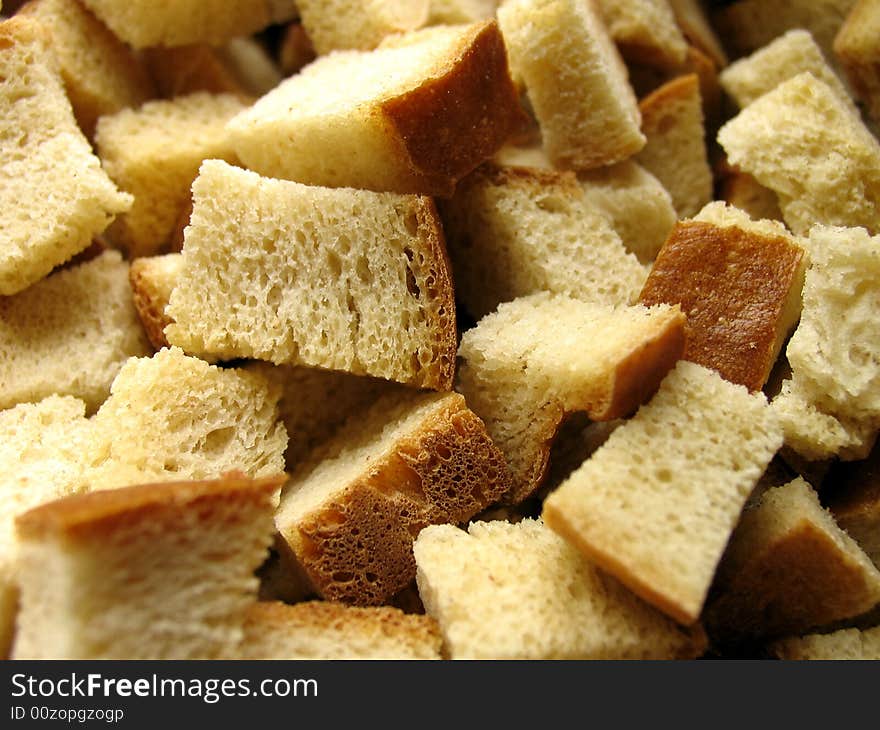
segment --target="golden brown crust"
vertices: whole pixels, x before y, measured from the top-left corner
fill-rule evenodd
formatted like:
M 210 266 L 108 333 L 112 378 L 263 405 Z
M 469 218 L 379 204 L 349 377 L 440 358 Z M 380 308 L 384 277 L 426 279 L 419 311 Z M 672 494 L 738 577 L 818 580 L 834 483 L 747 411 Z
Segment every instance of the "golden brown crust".
M 518 505 L 533 495 L 542 486 L 548 472 L 550 456 L 553 444 L 565 417 L 565 412 L 558 402 L 550 402 L 542 405 L 532 413 L 528 441 L 517 454 L 517 462 L 526 466 L 514 472 L 513 485 L 502 497 L 500 501 L 507 505 Z
M 674 104 L 692 97 L 699 92 L 699 77 L 695 72 L 671 79 L 639 101 L 639 107 L 642 117 L 642 130 L 646 133 L 657 131 L 661 132 L 665 131 L 661 127 L 668 116 L 669 105 Z
M 685 359 L 716 370 L 728 381 L 744 385 L 752 391 L 761 390 L 776 360 L 781 316 L 792 288 L 797 285 L 803 264 L 804 250 L 782 237 L 771 237 L 734 227 L 722 227 L 695 221 L 679 222 L 658 255 L 639 298 L 640 303 L 649 306 L 662 303 L 679 304 L 687 317 Z
M 129 270 L 129 278 L 134 304 L 139 317 L 150 342 L 157 351 L 169 345 L 163 330 L 173 320 L 165 314 L 165 308 L 168 302 L 161 296 L 154 286 L 148 272 L 149 260 L 138 258 L 131 263 Z
M 72 539 L 88 536 L 105 534 L 137 520 L 149 519 L 171 505 L 197 504 L 249 495 L 261 500 L 274 498 L 288 477 L 284 474 L 265 478 L 251 479 L 241 474 L 231 473 L 215 480 L 172 482 L 139 485 L 70 496 L 47 503 L 22 514 L 16 520 L 17 533 L 23 538 L 39 539 L 51 536 Z
M 360 605 L 383 604 L 413 581 L 416 567 L 411 545 L 421 529 L 430 524 L 462 522 L 495 501 L 511 487 L 505 459 L 486 433 L 483 422 L 467 408 L 461 395 L 455 395 L 415 432 L 402 437 L 388 456 L 374 463 L 329 504 L 324 504 L 293 527 L 285 536 L 313 585 L 325 599 Z
M 423 181 L 425 194 L 442 197 L 451 197 L 457 181 L 495 153 L 512 134 L 527 123 L 517 91 L 510 76 L 505 46 L 496 20 L 474 25 L 472 33 L 463 39 L 461 53 L 451 59 L 438 75 L 412 90 L 385 101 L 381 109 L 402 146 L 402 153 L 415 179 Z
M 880 41 L 877 34 L 880 29 L 880 8 L 871 0 L 859 0 L 852 9 L 834 40 L 833 49 L 840 62 L 853 89 L 858 97 L 864 101 L 869 112 L 876 120 L 880 120 Z

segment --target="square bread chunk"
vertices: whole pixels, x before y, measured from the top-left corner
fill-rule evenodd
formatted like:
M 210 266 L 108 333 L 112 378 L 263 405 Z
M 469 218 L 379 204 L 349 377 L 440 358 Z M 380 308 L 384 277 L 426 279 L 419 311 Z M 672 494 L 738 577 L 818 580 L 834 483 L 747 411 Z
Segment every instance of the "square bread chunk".
M 684 351 L 685 318 L 678 307 L 617 307 L 587 303 L 562 296 L 535 295 L 504 304 L 464 334 L 459 351 L 461 362 L 457 387 L 484 422 L 490 434 L 505 455 L 513 475 L 513 485 L 504 500 L 517 503 L 534 493 L 545 479 L 551 445 L 566 413 L 583 412 L 594 421 L 610 421 L 630 415 L 653 393 Z
M 699 618 L 717 566 L 751 491 L 782 444 L 782 433 L 761 393 L 751 394 L 743 387 L 723 380 L 715 371 L 682 360 L 663 382 L 657 394 L 634 417 L 615 430 L 602 447 L 543 502 L 543 517 L 549 526 L 577 546 L 587 556 L 649 602 L 682 624 L 693 624 Z
M 430 0 L 295 0 L 302 24 L 311 40 L 317 54 L 323 55 L 335 50 L 370 50 L 376 48 L 386 36 L 418 29 L 428 21 Z
M 441 224 L 432 200 L 423 197 L 347 189 L 322 188 L 263 177 L 216 160 L 205 161 L 193 186 L 193 214 L 185 235 L 183 269 L 165 312 L 174 321 L 164 329 L 169 342 L 191 352 L 208 353 L 223 359 L 243 357 L 369 374 L 436 390 L 451 390 L 456 344 L 455 301 Z
M 805 236 L 813 225 L 863 226 L 873 233 L 880 233 L 880 144 L 850 107 L 827 85 L 807 71 L 784 82 L 752 103 L 719 130 L 718 139 L 732 164 L 753 175 L 759 182 L 777 193 L 786 224 L 796 234 Z
M 756 637 L 775 637 L 801 634 L 830 623 L 860 615 L 880 602 L 880 572 L 854 540 L 837 525 L 830 513 L 821 507 L 818 496 L 809 484 L 800 477 L 784 486 L 772 488 L 763 494 L 756 506 L 747 510 L 735 532 L 718 573 L 717 594 L 707 606 L 705 618 L 707 629 L 720 643 Z
M 867 111 L 875 121 L 880 121 L 880 41 L 880 5 L 874 0 L 857 0 L 835 38 L 833 46 L 834 53 L 854 91 L 865 106 Z
M 678 66 L 684 62 L 687 51 L 687 42 L 676 21 L 675 15 L 668 0 L 597 0 L 596 4 L 611 36 L 627 61 L 670 67 Z
M 240 658 L 250 660 L 298 660 L 307 659 L 330 660 L 441 660 L 442 638 L 437 622 L 429 616 L 409 614 L 391 606 L 359 607 L 324 601 L 306 601 L 291 605 L 273 601 L 261 601 L 249 607 L 246 617 Z
M 132 197 L 119 191 L 104 171 L 78 126 L 63 86 L 48 32 L 36 20 L 16 17 L 0 23 L 0 76 L 5 80 L 0 87 L 0 218 L 2 241 L 0 248 L 0 295 L 16 294 L 50 273 L 52 269 L 89 246 L 94 236 L 102 232 L 116 216 L 131 207 Z
M 117 219 L 107 232 L 111 242 L 132 258 L 168 252 L 169 243 L 182 210 L 189 204 L 191 186 L 204 159 L 237 160 L 226 127 L 227 122 L 246 106 L 234 95 L 199 92 L 169 100 L 151 101 L 136 109 L 126 109 L 100 119 L 95 139 L 98 154 L 107 172 L 117 185 L 135 198 L 131 209 Z
M 812 660 L 822 661 L 841 660 L 880 660 L 880 626 L 863 630 L 856 628 L 841 629 L 827 634 L 812 634 L 799 637 L 790 637 L 773 642 L 769 650 L 779 659 L 791 661 Z
M 439 622 L 451 659 L 525 659 L 529 660 L 572 659 L 616 660 L 696 658 L 706 649 L 705 635 L 699 627 L 684 629 L 631 593 L 613 578 L 601 572 L 568 543 L 537 520 L 526 519 L 516 524 L 496 521 L 470 523 L 466 532 L 452 525 L 430 526 L 420 532 L 415 544 L 418 590 L 428 614 Z
M 156 94 L 154 84 L 142 61 L 102 23 L 77 0 L 31 0 L 19 11 L 19 15 L 29 15 L 45 25 L 51 34 L 53 48 L 58 58 L 62 77 L 78 123 L 86 136 L 92 140 L 97 121 L 100 116 L 117 112 L 124 108 L 138 106 Z
M 106 251 L 96 258 L 74 267 L 60 270 L 16 295 L 0 299 L 0 409 L 22 402 L 35 402 L 53 394 L 71 395 L 85 401 L 90 412 L 94 412 L 109 395 L 111 383 L 128 357 L 150 355 L 152 351 L 135 310 L 129 285 L 129 266 L 117 251 Z
M 245 165 L 262 174 L 314 185 L 445 196 L 451 195 L 458 180 L 492 155 L 523 122 L 523 113 L 509 72 L 504 42 L 495 21 L 487 21 L 463 26 L 441 26 L 392 37 L 377 50 L 339 52 L 322 57 L 288 79 L 229 122 L 235 150 Z
M 805 251 L 781 224 L 768 221 L 753 222 L 746 214 L 722 203 L 712 203 L 692 219 L 678 222 L 657 257 L 640 295 L 639 302 L 647 306 L 663 303 L 680 305 L 687 318 L 685 359 L 716 370 L 726 379 L 755 391 L 764 386 L 786 339 L 798 322 L 806 261 Z
M 214 481 L 149 484 L 71 497 L 46 504 L 20 516 L 16 523 L 19 542 L 21 603 L 13 657 L 24 659 L 205 659 L 234 658 L 238 652 L 248 608 L 256 599 L 258 580 L 253 573 L 266 558 L 273 531 L 272 516 L 284 475 L 255 480 L 232 475 Z
M 482 421 L 467 406 L 463 397 L 456 393 L 419 393 L 407 391 L 386 395 L 361 414 L 355 414 L 311 460 L 292 473 L 276 516 L 277 530 L 318 594 L 325 599 L 360 605 L 377 605 L 385 603 L 415 579 L 412 543 L 419 530 L 429 524 L 464 522 L 497 500 L 511 486 L 504 458 L 489 436 Z
M 640 129 L 641 118 L 634 93 L 629 84 L 625 65 L 594 3 L 581 0 L 508 0 L 497 11 L 515 76 L 522 78 L 536 117 L 540 125 L 545 148 L 553 163 L 562 168 L 587 169 L 615 163 L 632 156 L 644 146 L 645 138 Z
M 158 3 L 151 0 L 82 0 L 120 39 L 137 49 L 153 46 L 176 46 L 194 43 L 206 43 L 217 45 L 236 36 L 249 35 L 265 28 L 272 23 L 287 20 L 295 16 L 295 0 L 179 0 Z
M 605 216 L 593 206 L 573 173 L 522 167 L 500 167 L 488 162 L 463 180 L 452 199 L 440 203 L 440 209 L 455 275 L 456 296 L 475 320 L 488 314 L 501 303 L 541 291 L 567 295 L 586 301 L 611 305 L 632 303 L 644 282 L 646 272 L 635 256 L 628 252 Z

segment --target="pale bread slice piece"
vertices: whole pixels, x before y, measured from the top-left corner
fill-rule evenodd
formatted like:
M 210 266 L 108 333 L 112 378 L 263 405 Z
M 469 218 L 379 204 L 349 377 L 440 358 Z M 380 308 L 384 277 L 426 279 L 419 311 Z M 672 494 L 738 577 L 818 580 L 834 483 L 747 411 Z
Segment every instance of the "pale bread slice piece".
M 233 475 L 213 481 L 150 484 L 70 497 L 31 510 L 17 519 L 21 604 L 13 656 L 22 659 L 234 659 L 243 636 L 246 611 L 256 599 L 258 580 L 253 573 L 266 558 L 273 533 L 272 516 L 285 475 L 253 480 Z
M 437 660 L 441 659 L 442 637 L 435 619 L 422 615 L 412 615 L 390 606 L 358 607 L 323 601 L 306 601 L 292 605 L 276 602 L 258 602 L 250 606 L 246 614 L 240 658 L 248 660 Z
M 776 195 L 773 191 L 759 183 L 752 175 L 730 166 L 724 166 L 718 174 L 718 199 L 742 211 L 755 220 L 768 220 L 783 221 L 783 215 Z
M 4 232 L 4 243 L 0 257 L 0 295 L 16 294 L 50 273 L 53 269 L 89 246 L 94 236 L 104 231 L 116 215 L 127 210 L 132 204 L 131 196 L 119 191 L 107 175 L 78 126 L 63 85 L 48 31 L 33 18 L 15 17 L 0 23 L 0 77 L 5 79 L 0 90 L 0 161 L 0 227 Z
M 678 222 L 657 257 L 638 300 L 646 306 L 662 303 L 679 305 L 687 318 L 685 359 L 716 370 L 730 382 L 741 384 L 753 391 L 763 388 L 787 338 L 797 325 L 801 311 L 801 294 L 807 262 L 806 252 L 798 240 L 790 235 L 782 224 L 769 221 L 753 221 L 743 212 L 719 202 L 712 202 L 691 219 Z
M 609 437 L 603 446 L 544 501 L 542 515 L 547 524 L 641 597 L 686 626 L 698 621 L 718 564 L 749 495 L 782 443 L 782 433 L 762 393 L 751 394 L 742 386 L 730 384 L 713 371 L 687 361 L 680 361 L 651 400 Z
M 231 121 L 229 127 L 237 154 L 246 166 L 262 174 L 316 185 L 444 196 L 451 195 L 458 180 L 492 155 L 523 122 L 524 116 L 509 71 L 504 41 L 494 20 L 462 26 L 439 26 L 391 37 L 378 49 L 366 52 L 346 51 L 325 55 L 285 81 Z
M 790 661 L 812 660 L 817 661 L 850 660 L 860 661 L 871 660 L 880 660 L 880 626 L 863 630 L 856 628 L 843 629 L 827 634 L 814 634 L 777 640 L 771 644 L 770 650 L 778 659 Z
M 580 0 L 508 0 L 499 9 L 497 15 L 502 28 L 514 75 L 523 79 L 535 115 L 540 125 L 545 148 L 553 163 L 561 168 L 586 169 L 616 163 L 631 156 L 644 146 L 645 138 L 640 129 L 641 120 L 636 98 L 628 81 L 626 68 L 594 3 Z
M 596 5 L 614 41 L 626 60 L 654 65 L 674 67 L 683 63 L 687 52 L 687 43 L 668 0 L 597 0 Z
M 495 15 L 497 9 L 500 4 L 500 0 L 430 0 L 428 25 L 469 23 L 491 18 Z
M 581 300 L 606 304 L 627 304 L 633 301 L 644 282 L 646 272 L 635 256 L 627 252 L 620 238 L 600 212 L 590 202 L 586 193 L 572 172 L 518 167 L 500 167 L 487 163 L 462 181 L 451 199 L 439 205 L 453 266 L 457 298 L 475 320 L 492 312 L 501 303 L 541 291 L 568 295 Z
M 412 582 L 416 574 L 411 545 L 419 530 L 430 523 L 462 523 L 497 500 L 511 485 L 503 455 L 490 438 L 482 421 L 468 408 L 463 397 L 456 393 L 418 393 L 411 390 L 387 394 L 372 405 L 365 413 L 355 414 L 309 461 L 293 472 L 276 515 L 276 528 L 318 594 L 324 598 L 359 605 L 382 605 Z
M 94 412 L 109 395 L 111 383 L 128 357 L 148 355 L 152 352 L 134 307 L 129 282 L 129 266 L 118 251 L 106 251 L 96 258 L 74 267 L 60 270 L 16 295 L 0 299 L 0 408 L 7 408 L 21 402 L 35 402 L 53 394 L 70 395 L 85 401 L 89 412 Z
M 222 359 L 248 358 L 348 371 L 438 390 L 451 389 L 456 343 L 455 302 L 442 227 L 432 200 L 420 196 L 307 186 L 296 182 L 266 178 L 218 160 L 207 160 L 193 186 L 193 213 L 185 234 L 183 268 L 165 311 L 172 321 L 164 330 L 169 342 L 193 353 L 207 353 Z
M 728 55 L 722 41 L 708 16 L 701 0 L 669 0 L 677 22 L 687 40 L 710 58 L 718 70 L 725 68 L 729 62 Z
M 461 361 L 457 386 L 477 414 L 484 420 L 489 433 L 504 453 L 513 474 L 513 486 L 504 501 L 518 503 L 537 491 L 545 478 L 551 445 L 566 413 L 585 412 L 590 419 L 604 422 L 628 416 L 650 397 L 684 351 L 684 316 L 677 307 L 616 307 L 586 303 L 563 296 L 535 295 L 501 305 L 463 335 L 459 351 Z
M 830 623 L 860 615 L 880 602 L 880 572 L 854 540 L 837 525 L 830 513 L 821 506 L 817 494 L 805 480 L 798 478 L 784 486 L 772 488 L 765 492 L 755 506 L 745 511 L 719 568 L 715 595 L 706 610 L 705 621 L 708 632 L 720 642 L 735 642 L 748 638 L 785 636 L 804 633 Z
M 172 321 L 165 312 L 168 301 L 183 269 L 183 257 L 179 252 L 162 255 L 136 258 L 131 263 L 129 271 L 129 281 L 134 305 L 143 327 L 151 343 L 156 350 L 170 346 L 164 333 L 164 328 Z
M 833 47 L 834 53 L 854 91 L 874 121 L 880 122 L 880 72 L 877 67 L 880 56 L 880 7 L 874 0 L 857 0 L 850 11 L 843 25 L 834 39 Z
M 430 526 L 420 532 L 415 544 L 418 591 L 429 615 L 439 622 L 451 659 L 593 659 L 600 660 L 697 658 L 707 645 L 701 628 L 683 629 L 588 562 L 577 550 L 537 520 L 526 519 L 514 525 L 503 521 L 470 523 L 466 532 L 452 525 Z
M 780 84 L 745 108 L 719 130 L 718 139 L 732 164 L 747 172 L 776 193 L 787 225 L 796 234 L 805 236 L 813 225 L 862 226 L 875 233 L 880 231 L 880 143 L 865 126 L 860 118 L 824 83 L 807 71 Z

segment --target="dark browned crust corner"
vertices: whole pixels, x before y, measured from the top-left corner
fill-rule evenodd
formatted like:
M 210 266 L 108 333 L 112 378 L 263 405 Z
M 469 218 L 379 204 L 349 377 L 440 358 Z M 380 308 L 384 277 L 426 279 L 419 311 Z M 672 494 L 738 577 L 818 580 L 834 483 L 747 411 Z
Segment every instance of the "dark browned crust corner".
M 132 297 L 136 311 L 149 341 L 157 351 L 169 345 L 163 329 L 173 321 L 164 312 L 166 302 L 161 302 L 154 296 L 150 282 L 144 276 L 139 259 L 135 259 L 129 267 L 129 280 L 132 293 Z

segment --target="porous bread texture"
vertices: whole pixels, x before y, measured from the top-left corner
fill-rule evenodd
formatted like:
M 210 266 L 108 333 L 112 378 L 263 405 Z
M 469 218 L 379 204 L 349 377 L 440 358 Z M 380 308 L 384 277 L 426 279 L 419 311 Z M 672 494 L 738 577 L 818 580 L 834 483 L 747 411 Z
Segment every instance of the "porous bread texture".
M 655 396 L 607 439 L 604 445 L 544 501 L 542 515 L 549 527 L 562 535 L 604 570 L 608 571 L 642 598 L 685 625 L 693 624 L 700 616 L 715 571 L 749 494 L 782 444 L 782 433 L 762 393 L 751 394 L 742 386 L 731 384 L 710 369 L 682 360 L 664 380 Z
M 739 0 L 712 11 L 711 19 L 714 26 L 724 39 L 729 51 L 736 57 L 750 53 L 766 45 L 787 31 L 796 28 L 801 28 L 810 32 L 827 57 L 831 57 L 833 40 L 856 0 L 777 0 L 770 2 L 763 0 Z
M 679 308 L 665 305 L 651 308 L 590 304 L 567 297 L 538 294 L 503 304 L 463 335 L 459 351 L 460 362 L 457 389 L 464 394 L 470 407 L 485 421 L 488 432 L 505 455 L 513 476 L 512 489 L 503 497 L 507 502 L 520 503 L 540 486 L 546 473 L 550 446 L 566 413 L 585 412 L 591 420 L 606 421 L 629 416 L 653 393 L 684 351 L 684 317 Z
M 383 379 L 353 375 L 349 373 L 288 365 L 278 365 L 257 361 L 243 364 L 245 370 L 256 372 L 280 388 L 281 394 L 278 404 L 280 420 L 284 423 L 289 439 L 285 455 L 286 468 L 291 471 L 306 459 L 313 450 L 328 440 L 349 417 L 366 409 L 383 394 L 407 387 Z
M 778 659 L 790 661 L 815 660 L 821 661 L 840 660 L 880 660 L 880 626 L 864 630 L 853 628 L 843 629 L 827 634 L 814 634 L 798 637 L 790 637 L 772 642 L 770 650 Z
M 586 301 L 605 304 L 627 304 L 635 299 L 645 279 L 646 271 L 634 255 L 627 252 L 620 238 L 603 215 L 590 204 L 588 197 L 572 172 L 516 167 L 499 167 L 488 162 L 462 181 L 451 200 L 439 203 L 454 273 L 457 299 L 476 320 L 493 311 L 501 303 L 541 291 L 568 295 Z
M 653 261 L 676 222 L 677 214 L 670 194 L 657 178 L 632 158 L 615 165 L 579 173 L 578 179 L 590 205 L 604 215 L 618 234 L 627 250 L 635 254 L 641 263 L 648 264 Z
M 0 500 L 2 507 L 0 522 L 0 657 L 6 657 L 12 644 L 17 609 L 18 593 L 15 569 L 18 548 L 14 530 L 14 517 L 40 504 L 85 489 L 82 478 L 81 453 L 89 447 L 93 435 L 92 424 L 85 416 L 85 403 L 69 396 L 52 396 L 36 404 L 23 404 L 0 411 L 0 455 L 4 468 L 0 481 Z
M 128 357 L 151 354 L 151 350 L 133 304 L 128 280 L 129 266 L 117 251 L 106 251 L 97 258 L 72 268 L 62 269 L 14 296 L 0 298 L 0 408 L 7 408 L 21 402 L 36 402 L 52 394 L 71 395 L 85 401 L 90 412 L 94 412 L 109 394 L 111 382 Z
M 50 273 L 52 269 L 89 246 L 94 236 L 102 232 L 115 216 L 131 207 L 132 197 L 115 188 L 77 125 L 62 83 L 47 31 L 33 19 L 15 17 L 0 23 L 0 77 L 6 79 L 0 87 L 0 226 L 3 244 L 0 254 L 0 295 L 16 294 Z
M 675 66 L 683 63 L 687 50 L 687 43 L 678 25 L 670 3 L 666 0 L 596 0 L 596 5 L 612 38 L 626 60 L 663 66 Z
M 203 91 L 167 100 L 151 101 L 136 109 L 126 109 L 99 119 L 95 138 L 97 151 L 108 174 L 120 188 L 133 195 L 134 202 L 130 210 L 116 219 L 107 232 L 111 242 L 132 258 L 167 252 L 170 239 L 182 209 L 189 203 L 191 185 L 205 159 L 222 159 L 233 163 L 237 161 L 226 126 L 227 122 L 246 107 L 237 96 L 229 94 L 215 95 Z
M 278 86 L 229 122 L 235 150 L 246 166 L 262 174 L 315 185 L 443 196 L 451 195 L 458 180 L 490 157 L 524 121 L 518 95 L 510 77 L 504 41 L 494 20 L 462 26 L 439 26 L 390 37 L 376 51 L 340 51 L 320 58 Z
M 832 414 L 859 420 L 877 420 L 880 416 L 880 345 L 873 324 L 880 302 L 880 235 L 870 236 L 864 229 L 817 226 L 810 232 L 808 244 L 810 261 L 803 290 L 803 311 L 800 322 L 785 350 L 794 376 L 812 401 Z
M 754 507 L 745 511 L 719 567 L 715 598 L 708 604 L 704 618 L 708 631 L 720 642 L 733 642 L 747 638 L 785 636 L 803 633 L 836 621 L 860 615 L 880 602 L 880 573 L 856 542 L 841 529 L 821 505 L 817 494 L 803 478 L 799 477 L 786 485 L 769 489 Z
M 497 8 L 500 4 L 500 0 L 430 0 L 428 25 L 451 24 L 468 23 L 490 18 L 495 15 Z
M 158 3 L 151 0 L 82 0 L 120 39 L 137 49 L 153 46 L 177 46 L 194 43 L 220 44 L 236 36 L 248 35 L 264 29 L 272 23 L 292 17 L 295 13 L 295 0 L 179 0 Z
M 880 459 L 880 449 L 875 445 L 871 452 L 862 460 L 836 464 L 829 480 L 831 487 L 823 495 L 829 510 L 840 527 L 856 541 L 876 566 L 880 567 L 880 481 L 878 471 L 878 459 Z
M 420 529 L 431 523 L 462 523 L 497 500 L 511 485 L 504 457 L 490 438 L 482 421 L 468 408 L 463 397 L 456 393 L 419 393 L 409 390 L 385 395 L 363 413 L 354 415 L 312 459 L 292 474 L 276 516 L 276 527 L 319 595 L 326 599 L 359 605 L 385 604 L 415 578 L 412 544 Z
M 723 70 L 719 76 L 720 84 L 741 109 L 782 83 L 804 72 L 811 72 L 814 77 L 828 85 L 831 90 L 855 112 L 855 104 L 838 76 L 828 63 L 809 32 L 798 28 L 787 32 L 747 57 L 738 60 Z
M 430 0 L 296 0 L 300 19 L 318 55 L 324 55 L 336 50 L 370 50 L 376 48 L 386 36 L 418 29 L 428 21 Z
M 645 138 L 640 129 L 641 119 L 636 99 L 628 81 L 626 68 L 593 2 L 578 0 L 506 0 L 497 13 L 507 47 L 514 75 L 523 79 L 535 115 L 540 125 L 545 149 L 554 164 L 562 168 L 587 169 L 615 163 L 632 156 L 644 146 Z
M 669 0 L 669 4 L 672 8 L 677 22 L 686 39 L 712 60 L 717 69 L 721 69 L 727 67 L 729 60 L 723 41 L 719 37 L 700 0 Z
M 193 212 L 185 234 L 182 270 L 165 312 L 174 321 L 164 329 L 169 342 L 191 352 L 210 353 L 224 360 L 241 357 L 327 368 L 381 377 L 436 390 L 451 390 L 456 344 L 455 303 L 442 229 L 433 201 L 419 196 L 317 187 L 263 177 L 214 159 L 204 162 L 193 186 Z
M 266 558 L 273 531 L 272 516 L 284 475 L 255 480 L 233 475 L 213 481 L 148 484 L 66 498 L 35 508 L 17 519 L 21 600 L 13 657 L 23 659 L 203 659 L 235 658 L 243 635 L 246 612 L 256 598 L 258 581 L 253 572 Z
M 442 636 L 434 619 L 421 615 L 411 615 L 391 606 L 357 607 L 322 601 L 307 601 L 292 605 L 276 602 L 257 602 L 247 610 L 240 653 L 242 659 L 259 660 L 291 660 L 295 659 L 346 660 L 370 659 L 391 660 L 441 660 Z
M 776 194 L 771 190 L 760 184 L 752 175 L 735 169 L 729 169 L 719 175 L 718 188 L 718 198 L 731 206 L 741 210 L 754 220 L 771 220 L 782 221 L 783 217 Z
M 277 403 L 280 391 L 258 374 L 235 368 L 218 368 L 172 347 L 147 358 L 130 358 L 120 370 L 111 387 L 111 394 L 93 418 L 97 434 L 90 452 L 87 477 L 90 489 L 95 490 L 156 481 L 215 479 L 226 472 L 236 470 L 250 477 L 272 476 L 283 471 L 287 435 L 283 424 L 278 419 Z
M 669 192 L 679 218 L 691 217 L 713 199 L 713 178 L 706 145 L 703 109 L 698 75 L 686 74 L 667 82 L 639 102 L 642 121 L 641 127 L 647 141 L 643 149 L 636 154 L 635 160 L 655 176 Z
M 784 82 L 749 105 L 719 130 L 718 139 L 732 164 L 751 174 L 762 184 L 776 192 L 787 225 L 796 234 L 805 236 L 813 225 L 863 226 L 873 232 L 880 232 L 880 144 L 858 117 L 828 86 L 807 71 Z
M 834 53 L 856 95 L 864 105 L 869 115 L 876 121 L 880 121 L 880 60 L 880 8 L 874 0 L 857 0 L 835 38 L 833 45 Z
M 178 253 L 137 258 L 132 261 L 129 270 L 129 282 L 134 306 L 146 334 L 154 348 L 158 350 L 169 345 L 163 330 L 172 321 L 165 313 L 165 309 L 183 268 L 183 256 Z
M 471 523 L 466 532 L 452 525 L 430 526 L 420 532 L 415 543 L 418 589 L 428 614 L 439 622 L 451 659 L 517 659 L 538 660 L 561 659 L 629 660 L 646 659 L 692 659 L 701 655 L 707 645 L 701 628 L 683 629 L 591 564 L 579 552 L 538 520 L 526 519 L 516 524 L 500 521 Z
M 47 28 L 51 36 L 53 49 L 58 59 L 62 78 L 76 118 L 86 137 L 92 139 L 97 121 L 100 116 L 117 112 L 126 107 L 137 107 L 156 94 L 154 85 L 141 60 L 102 23 L 77 0 L 31 0 L 19 11 L 19 15 L 33 17 Z
M 663 303 L 679 305 L 687 318 L 684 358 L 717 371 L 728 381 L 746 386 L 751 391 L 760 390 L 765 384 L 787 337 L 797 325 L 801 310 L 801 295 L 807 256 L 799 241 L 789 234 L 782 224 L 770 221 L 753 222 L 744 212 L 720 202 L 712 202 L 691 219 L 678 222 L 658 255 L 641 292 L 639 302 L 647 306 Z

